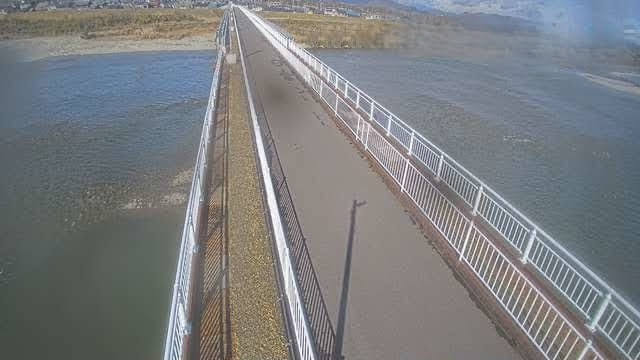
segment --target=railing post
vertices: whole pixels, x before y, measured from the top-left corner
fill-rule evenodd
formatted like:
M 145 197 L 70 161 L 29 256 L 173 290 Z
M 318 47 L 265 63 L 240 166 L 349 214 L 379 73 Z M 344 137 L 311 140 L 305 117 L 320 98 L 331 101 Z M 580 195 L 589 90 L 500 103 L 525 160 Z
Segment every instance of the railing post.
M 386 129 L 386 135 L 388 138 L 390 134 L 390 130 L 392 118 L 391 112 L 388 117 L 388 121 Z
M 484 186 L 480 185 L 477 190 L 477 191 L 473 206 L 473 209 L 471 213 L 472 216 L 476 216 L 477 214 L 481 198 L 483 194 L 483 187 Z
M 320 80 L 320 85 L 319 94 L 322 98 L 322 93 L 324 81 L 321 77 Z
M 371 125 L 371 123 L 367 123 L 367 132 L 365 142 L 365 150 L 368 150 L 368 141 Z
M 371 122 L 373 121 L 374 103 L 373 100 L 370 104 L 371 106 L 369 116 L 370 123 Z
M 360 91 L 357 91 L 356 100 L 356 109 L 359 109 L 360 97 Z
M 461 250 L 459 256 L 459 261 L 462 261 L 464 252 L 466 249 L 471 232 L 473 228 L 474 224 L 473 220 L 469 220 L 469 225 L 467 229 Z
M 526 246 L 522 256 L 520 260 L 524 264 L 528 263 L 529 254 L 532 248 L 537 234 L 537 230 L 535 228 L 530 231 L 530 232 L 528 237 Z
M 187 319 L 187 317 L 185 309 L 186 304 L 180 304 L 179 307 L 178 312 L 178 316 L 180 324 L 180 331 L 182 336 L 190 335 L 191 331 L 191 327 L 189 322 Z
M 335 97 L 336 97 L 335 106 L 334 112 L 337 117 L 338 114 L 338 108 L 339 98 L 338 93 L 336 90 Z
M 415 136 L 415 132 L 416 131 L 412 130 L 411 134 L 409 147 L 407 155 L 410 157 L 412 156 L 413 152 L 413 147 Z
M 408 169 L 410 160 L 408 159 L 410 158 L 406 158 L 406 160 L 403 175 L 401 185 L 401 193 L 404 192 L 405 192 L 405 185 Z
M 584 347 L 577 358 L 577 360 L 583 360 L 587 353 L 588 353 L 592 346 L 592 342 L 591 340 L 587 340 Z
M 604 297 L 600 303 L 596 312 L 589 323 L 587 324 L 587 328 L 592 332 L 594 332 L 597 327 L 599 321 L 604 314 L 607 307 L 611 299 L 612 298 L 611 293 L 606 293 L 608 294 Z
M 438 162 L 437 169 L 435 177 L 435 181 L 438 182 L 441 180 L 441 173 L 443 165 L 444 159 L 444 155 L 442 152 L 440 156 Z

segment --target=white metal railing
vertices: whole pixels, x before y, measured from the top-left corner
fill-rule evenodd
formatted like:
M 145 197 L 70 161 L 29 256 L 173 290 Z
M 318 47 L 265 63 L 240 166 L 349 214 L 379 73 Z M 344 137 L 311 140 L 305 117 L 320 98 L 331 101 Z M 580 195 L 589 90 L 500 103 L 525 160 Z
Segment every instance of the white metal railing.
M 566 358 L 601 358 L 584 334 L 596 331 L 607 339 L 625 358 L 637 360 L 640 356 L 640 312 L 603 280 L 550 236 L 483 182 L 435 145 L 357 87 L 260 17 L 241 7 L 243 12 L 304 80 L 313 88 L 349 129 L 431 221 L 459 254 L 461 260 L 468 264 L 542 353 L 549 359 Z M 476 223 L 484 223 L 509 245 L 523 264 L 529 263 L 554 292 L 585 320 L 579 331 L 520 271 L 477 227 Z M 443 182 L 465 204 L 458 207 L 443 195 L 425 174 L 432 175 L 435 183 Z
M 270 167 L 263 141 L 262 132 L 260 126 L 253 101 L 251 86 L 248 79 L 245 57 L 237 26 L 235 26 L 240 56 L 249 108 L 261 175 L 263 182 L 266 202 L 278 256 L 278 260 L 282 281 L 282 288 L 289 313 L 288 315 L 292 327 L 297 355 L 302 360 L 313 360 L 318 359 L 315 346 L 315 340 L 312 335 L 303 299 L 298 282 L 297 276 L 284 229 Z M 233 19 L 235 25 L 235 13 Z
M 210 135 L 210 131 L 214 117 L 220 78 L 221 65 L 223 61 L 227 34 L 228 12 L 225 12 L 217 32 L 216 41 L 218 49 L 215 68 L 206 112 L 199 144 L 191 187 L 181 239 L 175 280 L 173 290 L 164 350 L 164 360 L 171 360 L 184 359 L 185 350 L 184 346 L 191 330 L 190 325 L 191 321 L 189 309 L 191 305 L 193 260 L 198 248 L 197 241 L 201 226 L 207 224 L 201 224 L 201 206 L 205 196 L 207 183 L 205 183 Z

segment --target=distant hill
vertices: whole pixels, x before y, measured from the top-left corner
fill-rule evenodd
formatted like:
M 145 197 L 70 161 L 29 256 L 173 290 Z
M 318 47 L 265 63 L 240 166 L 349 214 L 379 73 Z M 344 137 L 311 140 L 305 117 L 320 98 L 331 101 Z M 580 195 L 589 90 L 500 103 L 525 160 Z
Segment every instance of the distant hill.
M 446 16 L 465 28 L 470 30 L 500 32 L 514 33 L 515 32 L 535 32 L 539 27 L 538 23 L 520 17 L 516 17 L 493 14 L 481 13 L 467 13 L 457 14 L 445 12 L 437 9 L 426 2 L 419 0 L 341 0 L 342 3 L 351 4 L 361 6 L 375 6 L 404 11 L 415 11 L 435 15 L 441 15 Z
M 538 23 L 520 18 L 493 14 L 475 13 L 472 14 L 466 13 L 464 14 L 450 14 L 449 16 L 461 25 L 467 29 L 472 30 L 513 33 L 516 32 L 537 32 L 540 26 Z

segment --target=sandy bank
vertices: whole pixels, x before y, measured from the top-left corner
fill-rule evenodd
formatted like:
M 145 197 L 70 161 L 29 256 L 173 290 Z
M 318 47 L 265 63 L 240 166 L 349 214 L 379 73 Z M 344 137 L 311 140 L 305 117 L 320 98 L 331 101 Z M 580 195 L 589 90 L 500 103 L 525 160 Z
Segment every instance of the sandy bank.
M 30 61 L 57 56 L 100 54 L 127 52 L 160 51 L 174 51 L 209 50 L 215 47 L 212 36 L 197 36 L 180 39 L 127 39 L 115 38 L 83 39 L 78 36 L 61 36 L 59 37 L 43 37 L 0 41 L 0 53 L 6 53 L 23 61 Z

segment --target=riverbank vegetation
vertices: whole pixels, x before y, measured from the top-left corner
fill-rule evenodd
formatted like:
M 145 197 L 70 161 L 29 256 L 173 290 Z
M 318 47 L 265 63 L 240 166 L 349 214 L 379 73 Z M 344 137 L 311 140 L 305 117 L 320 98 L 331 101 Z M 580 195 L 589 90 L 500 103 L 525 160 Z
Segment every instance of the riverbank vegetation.
M 194 9 L 137 9 L 135 10 L 103 10 L 81 11 L 62 11 L 19 13 L 0 16 L 0 39 L 12 39 L 77 35 L 85 39 L 100 38 L 121 38 L 135 40 L 164 39 L 180 39 L 197 36 L 212 36 L 215 32 L 222 14 L 222 10 Z
M 503 31 L 467 25 L 459 18 L 412 13 L 392 20 L 371 20 L 360 17 L 339 17 L 311 14 L 264 11 L 258 14 L 289 32 L 303 46 L 310 48 L 405 49 L 425 55 L 462 58 L 467 57 L 493 58 L 514 55 L 525 57 L 549 58 L 563 63 L 594 62 L 640 65 L 640 49 L 615 47 L 605 48 L 566 43 L 532 30 L 518 31 L 509 28 Z M 135 48 L 135 43 L 159 41 L 180 43 L 180 47 L 196 49 L 211 47 L 214 34 L 222 14 L 222 10 L 214 9 L 123 9 L 119 10 L 55 11 L 8 14 L 0 16 L 0 39 L 19 39 L 24 42 L 45 41 L 48 48 L 73 47 L 80 41 L 83 47 L 99 48 L 106 45 L 108 41 L 94 42 L 89 40 L 110 40 L 118 44 L 128 42 L 126 49 Z M 61 51 L 46 51 L 56 55 L 78 53 L 73 49 Z M 157 49 L 166 49 L 169 44 L 158 44 Z M 90 49 L 93 53 L 101 49 Z

